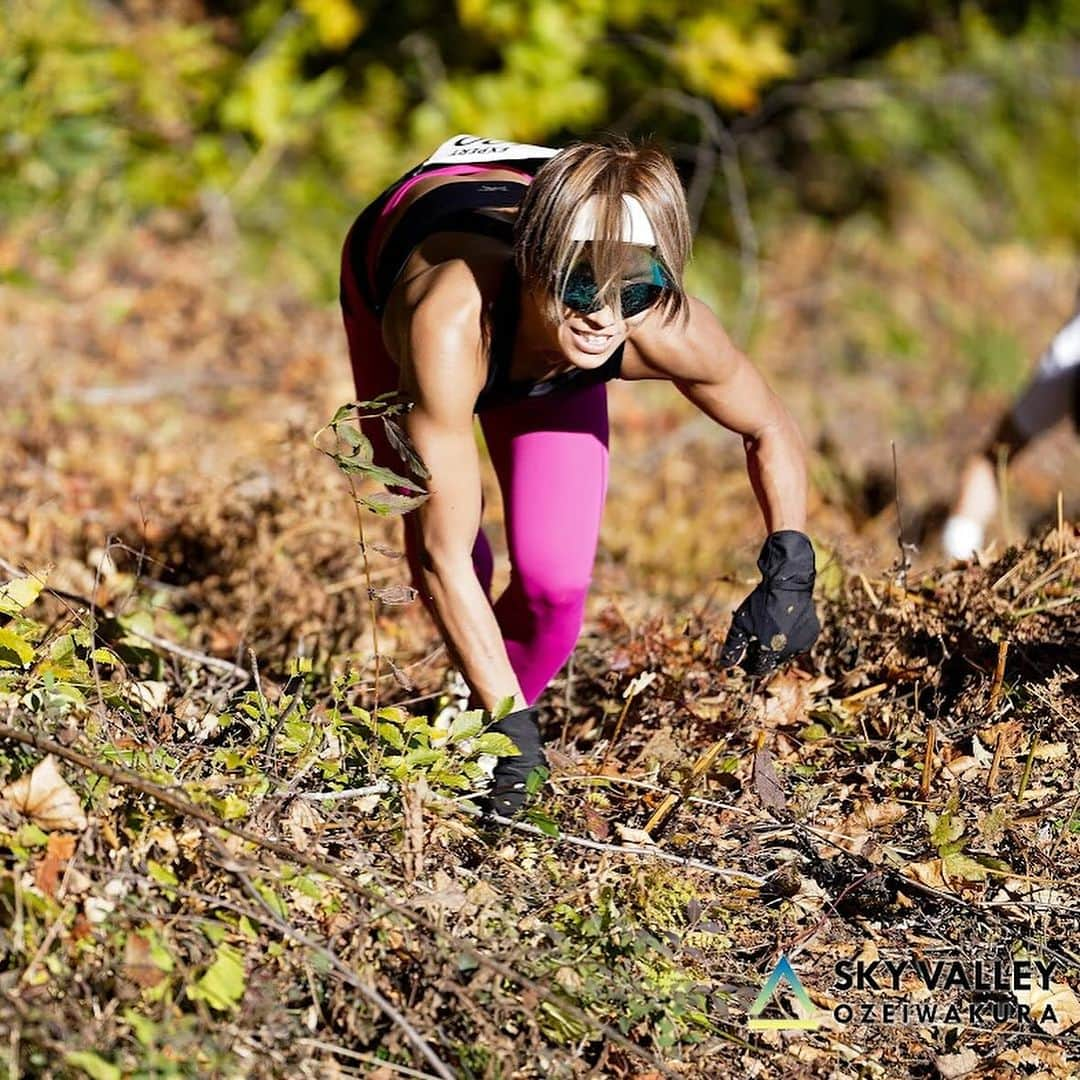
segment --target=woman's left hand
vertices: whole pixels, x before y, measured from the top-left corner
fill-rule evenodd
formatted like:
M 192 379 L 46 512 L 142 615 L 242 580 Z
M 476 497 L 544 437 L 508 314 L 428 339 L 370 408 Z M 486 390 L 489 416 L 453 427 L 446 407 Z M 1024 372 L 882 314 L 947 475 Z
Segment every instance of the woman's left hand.
M 782 530 L 771 534 L 765 542 L 758 560 L 762 581 L 736 610 L 720 660 L 721 667 L 741 666 L 751 675 L 769 674 L 782 662 L 810 648 L 821 631 L 813 600 L 813 591 L 816 568 L 813 548 L 807 535 L 794 530 Z

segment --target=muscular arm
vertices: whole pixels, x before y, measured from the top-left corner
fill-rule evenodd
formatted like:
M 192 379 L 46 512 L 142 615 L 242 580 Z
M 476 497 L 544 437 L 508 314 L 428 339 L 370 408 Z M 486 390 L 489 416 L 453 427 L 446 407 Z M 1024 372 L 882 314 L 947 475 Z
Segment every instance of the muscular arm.
M 802 438 L 794 419 L 745 355 L 731 342 L 717 318 L 703 302 L 691 298 L 688 320 L 664 323 L 654 316 L 634 334 L 623 372 L 625 378 L 667 378 L 706 415 L 743 438 L 750 481 L 769 532 L 788 529 L 805 532 L 807 491 L 805 451 Z
M 406 431 L 430 472 L 431 497 L 406 519 L 406 526 L 416 530 L 424 586 L 450 653 L 482 705 L 491 710 L 507 697 L 515 697 L 515 709 L 527 704 L 510 663 L 491 604 L 475 573 L 471 553 L 480 524 L 481 492 L 479 460 L 473 428 L 473 407 L 482 376 L 475 313 L 435 292 L 418 306 L 411 321 L 401 359 L 403 388 L 415 403 L 406 420 Z

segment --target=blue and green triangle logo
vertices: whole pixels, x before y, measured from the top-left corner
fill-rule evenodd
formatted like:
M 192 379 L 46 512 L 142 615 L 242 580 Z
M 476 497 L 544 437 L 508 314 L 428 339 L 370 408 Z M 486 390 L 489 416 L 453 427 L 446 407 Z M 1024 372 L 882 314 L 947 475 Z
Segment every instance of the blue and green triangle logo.
M 814 1030 L 819 1027 L 819 1021 L 814 1015 L 816 1008 L 803 987 L 786 954 L 782 954 L 776 965 L 764 984 L 758 996 L 750 1008 L 748 1026 L 750 1030 L 774 1030 L 791 1029 Z M 778 988 L 781 980 L 786 981 L 793 992 L 803 1014 L 801 1018 L 764 1019 L 758 1017 Z

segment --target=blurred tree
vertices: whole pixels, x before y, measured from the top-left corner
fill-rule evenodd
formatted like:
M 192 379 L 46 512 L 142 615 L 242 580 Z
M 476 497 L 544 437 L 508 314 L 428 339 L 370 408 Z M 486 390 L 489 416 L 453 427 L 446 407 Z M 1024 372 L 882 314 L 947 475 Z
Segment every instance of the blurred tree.
M 812 212 L 836 216 L 870 204 L 885 212 L 916 185 L 935 185 L 938 199 L 977 231 L 1080 238 L 1074 203 L 1080 105 L 1075 77 L 1080 0 L 954 2 L 950 0 L 751 0 L 727 5 L 690 0 L 458 0 L 454 7 L 428 0 L 381 4 L 371 0 L 116 0 L 0 0 L 0 213 L 10 228 L 44 211 L 58 215 L 67 241 L 164 206 L 182 211 L 194 225 L 206 214 L 227 215 L 247 237 L 272 245 L 287 231 L 292 272 L 330 292 L 341 230 L 362 203 L 446 136 L 462 131 L 551 144 L 610 128 L 662 137 L 683 164 L 704 229 L 734 235 L 727 199 L 710 200 L 717 164 L 731 196 L 733 152 L 739 150 L 751 201 L 762 211 L 795 203 Z

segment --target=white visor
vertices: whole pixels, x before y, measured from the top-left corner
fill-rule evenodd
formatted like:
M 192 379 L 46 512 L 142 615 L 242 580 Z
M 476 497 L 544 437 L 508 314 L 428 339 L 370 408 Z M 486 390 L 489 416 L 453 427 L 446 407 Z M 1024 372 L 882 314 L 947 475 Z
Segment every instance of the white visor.
M 624 194 L 622 198 L 624 210 L 620 241 L 632 244 L 653 247 L 657 242 L 647 215 L 640 201 L 634 195 Z M 594 240 L 597 227 L 597 212 L 598 198 L 594 195 L 582 205 L 573 222 L 570 239 L 575 242 L 590 241 Z

